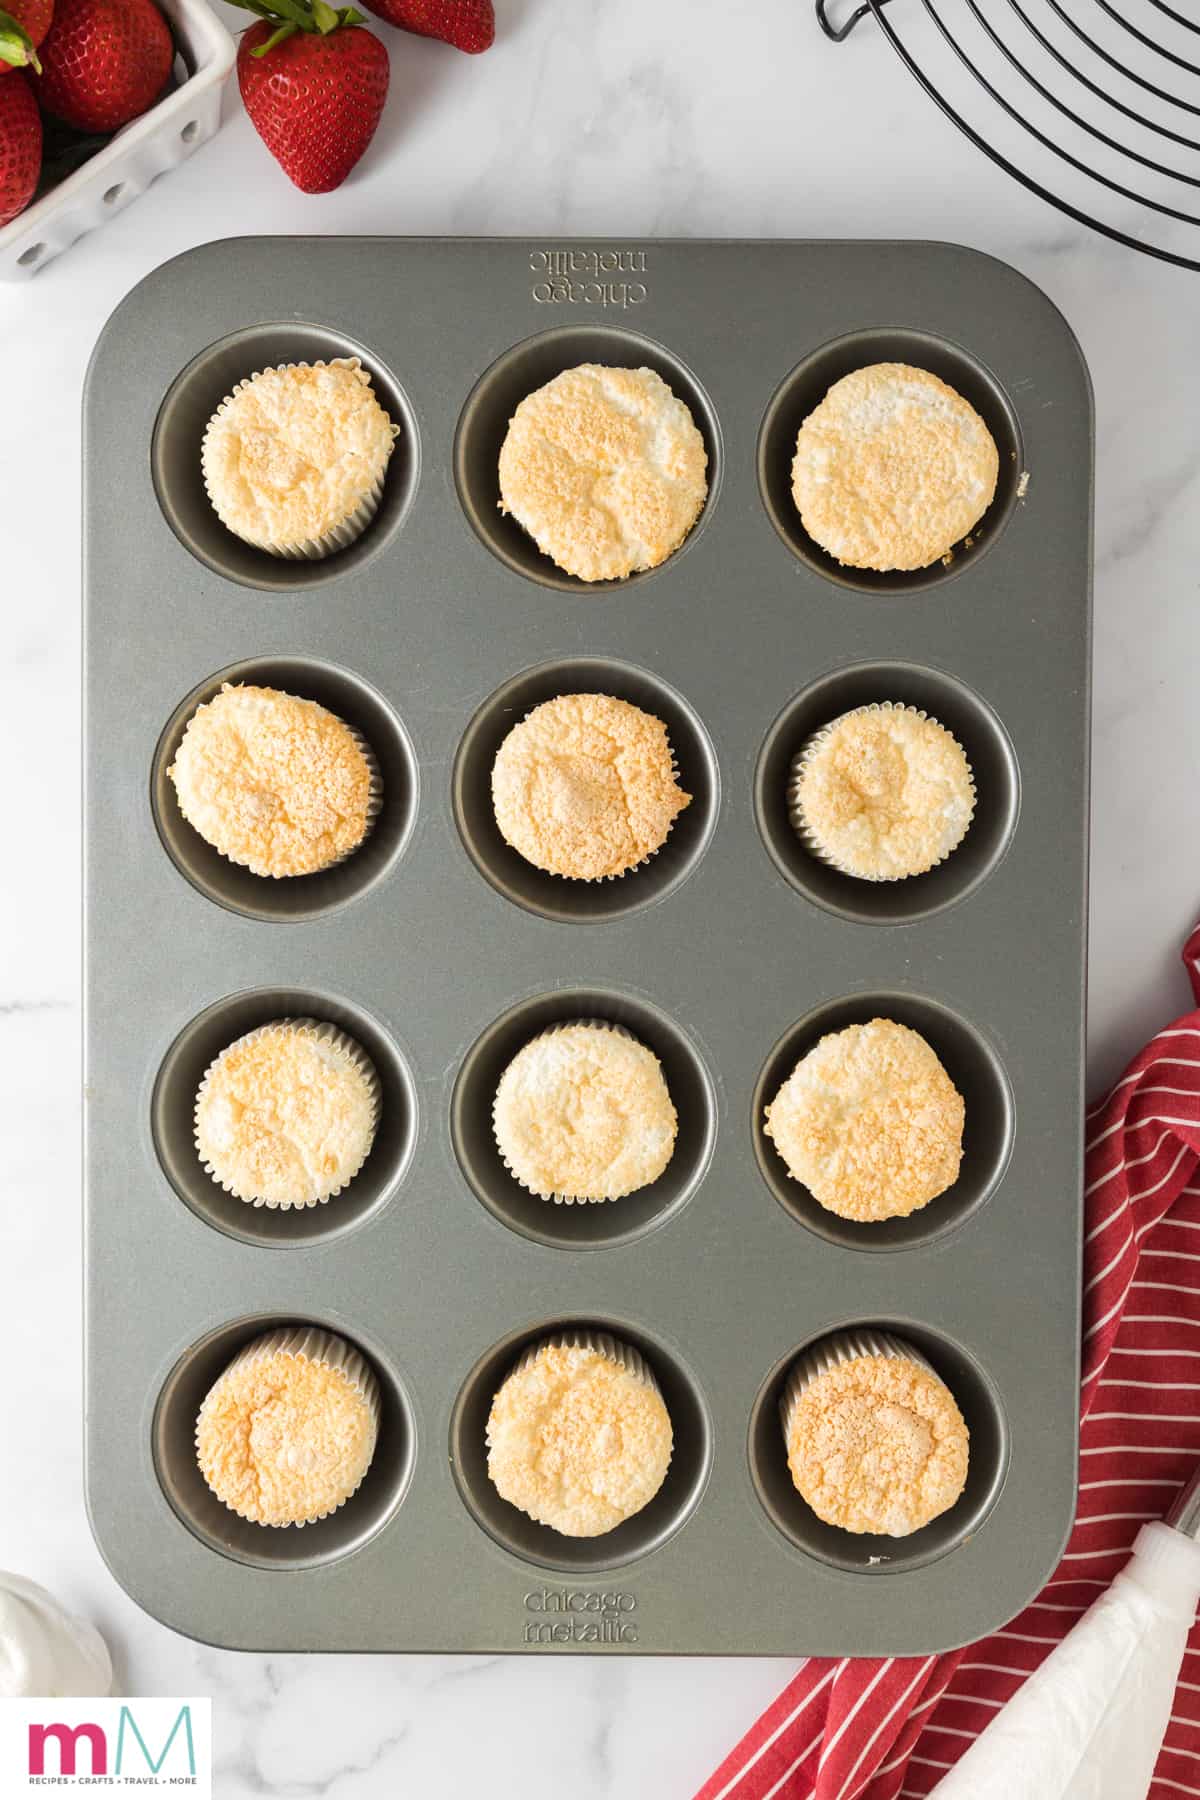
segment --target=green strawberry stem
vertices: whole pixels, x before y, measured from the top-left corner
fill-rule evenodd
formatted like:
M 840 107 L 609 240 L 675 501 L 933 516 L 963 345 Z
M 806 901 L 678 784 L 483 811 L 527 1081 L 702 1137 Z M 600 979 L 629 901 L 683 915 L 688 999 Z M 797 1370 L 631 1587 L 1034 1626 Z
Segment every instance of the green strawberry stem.
M 0 61 L 15 67 L 31 66 L 40 76 L 42 68 L 30 36 L 19 22 L 5 11 L 0 10 Z
M 255 58 L 263 58 L 277 45 L 298 31 L 328 35 L 340 28 L 365 22 L 364 15 L 350 5 L 335 9 L 324 0 L 232 0 L 235 4 L 276 25 L 276 29 L 262 44 L 255 47 L 251 53 Z

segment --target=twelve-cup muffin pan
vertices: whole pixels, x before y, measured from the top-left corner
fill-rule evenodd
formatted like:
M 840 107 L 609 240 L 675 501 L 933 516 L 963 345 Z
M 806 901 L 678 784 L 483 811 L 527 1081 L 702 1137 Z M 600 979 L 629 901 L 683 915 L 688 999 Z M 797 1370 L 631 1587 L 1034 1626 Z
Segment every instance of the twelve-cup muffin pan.
M 246 1649 L 923 1653 L 976 1637 L 1020 1609 L 1058 1558 L 1075 1492 L 1092 456 L 1090 383 L 1071 331 L 1043 295 L 1009 267 L 955 246 L 921 243 L 247 239 L 199 249 L 150 276 L 119 308 L 97 348 L 86 393 L 87 1479 L 92 1525 L 116 1577 L 149 1612 L 197 1638 Z M 683 548 L 656 571 L 591 589 L 556 570 L 497 505 L 496 458 L 507 420 L 523 394 L 582 360 L 656 368 L 690 407 L 709 448 L 709 501 Z M 843 570 L 808 540 L 789 497 L 797 425 L 838 376 L 877 360 L 908 360 L 943 376 L 981 411 L 1001 450 L 999 491 L 976 534 L 947 564 L 904 576 Z M 260 681 L 323 702 L 367 737 L 384 773 L 384 810 L 364 848 L 324 875 L 269 882 L 223 860 L 182 821 L 166 773 L 188 716 L 226 680 Z M 820 1524 L 789 1483 L 778 1417 L 779 1391 L 800 1348 L 846 1325 L 887 1327 L 921 1349 L 952 1387 L 972 1432 L 969 1483 L 955 1508 L 905 1540 L 856 1537 Z M 198 468 L 203 424 L 234 382 L 264 365 L 358 354 L 401 432 L 379 515 L 356 545 L 323 563 L 278 561 L 228 535 L 207 503 Z M 821 1210 L 788 1174 L 761 1128 L 763 1103 L 822 1032 L 882 1014 L 925 1034 L 966 1099 L 965 1160 L 956 1186 L 909 1219 L 858 1227 Z M 675 1458 L 656 1500 L 605 1538 L 562 1538 L 509 1507 L 487 1481 L 484 1427 L 494 1388 L 531 1339 L 584 1323 L 640 1348 L 657 1374 L 674 1423 Z M 294 1320 L 339 1331 L 371 1358 L 383 1390 L 380 1448 L 359 1493 L 318 1525 L 275 1531 L 240 1521 L 209 1494 L 193 1460 L 194 1417 L 209 1383 L 252 1334 Z M 501 840 L 489 807 L 490 762 L 507 729 L 541 699 L 588 689 L 619 695 L 664 718 L 692 804 L 651 862 L 620 880 L 581 885 L 538 873 Z M 294 1213 L 247 1207 L 204 1176 L 191 1142 L 194 1090 L 216 1051 L 252 1026 L 288 1014 L 328 1019 L 364 1044 L 383 1081 L 380 1135 L 362 1173 L 330 1204 Z M 680 1117 L 675 1157 L 654 1186 L 614 1204 L 555 1207 L 508 1177 L 490 1135 L 491 1098 L 504 1063 L 538 1029 L 578 1017 L 624 1024 L 659 1055 Z M 856 882 L 810 857 L 786 820 L 787 762 L 808 733 L 849 706 L 890 698 L 927 709 L 960 739 L 975 772 L 979 809 L 963 845 L 930 874 L 897 883 Z

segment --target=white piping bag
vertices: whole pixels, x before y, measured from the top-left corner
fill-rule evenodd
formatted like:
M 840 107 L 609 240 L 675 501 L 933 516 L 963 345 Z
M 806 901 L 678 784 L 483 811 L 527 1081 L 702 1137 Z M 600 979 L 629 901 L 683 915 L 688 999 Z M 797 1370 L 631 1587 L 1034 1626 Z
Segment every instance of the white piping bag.
M 1177 1498 L 1165 1522 L 1141 1526 L 1128 1564 L 932 1792 L 929 1800 L 1145 1800 L 1167 1726 L 1182 1660 L 1200 1592 L 1200 1468 Z

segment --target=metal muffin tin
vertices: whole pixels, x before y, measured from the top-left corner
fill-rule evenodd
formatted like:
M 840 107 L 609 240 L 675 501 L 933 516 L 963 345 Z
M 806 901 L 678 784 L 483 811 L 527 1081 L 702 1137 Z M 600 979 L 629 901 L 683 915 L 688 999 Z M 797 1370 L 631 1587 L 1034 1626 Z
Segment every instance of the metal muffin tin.
M 85 398 L 87 653 L 87 1458 L 90 1517 L 109 1566 L 137 1601 L 176 1629 L 227 1646 L 264 1649 L 922 1653 L 976 1637 L 1020 1609 L 1057 1560 L 1073 1513 L 1076 1456 L 1092 445 L 1089 378 L 1070 330 L 1043 295 L 1009 267 L 955 246 L 919 243 L 458 240 L 239 240 L 186 254 L 137 287 L 102 334 Z M 496 507 L 496 452 L 514 403 L 558 370 L 585 360 L 654 366 L 688 402 L 709 446 L 710 498 L 684 548 L 655 572 L 591 589 L 559 573 Z M 941 372 L 985 414 L 1001 450 L 1001 487 L 972 545 L 923 574 L 878 577 L 839 569 L 806 539 L 788 496 L 791 449 L 800 419 L 840 373 L 888 357 Z M 324 702 L 366 734 L 384 770 L 384 811 L 365 847 L 331 873 L 267 882 L 218 858 L 181 819 L 164 774 L 190 712 L 226 679 L 260 680 Z M 907 1540 L 856 1538 L 822 1526 L 790 1486 L 776 1410 L 795 1353 L 838 1326 L 874 1324 L 908 1337 L 947 1378 L 971 1426 L 971 1477 L 956 1508 Z M 237 379 L 270 363 L 359 353 L 402 431 L 379 515 L 358 545 L 322 564 L 276 561 L 226 534 L 203 495 L 198 450 L 205 419 Z M 763 1101 L 821 1032 L 882 1012 L 924 1031 L 967 1099 L 966 1155 L 957 1187 L 910 1219 L 861 1229 L 824 1213 L 786 1173 L 760 1127 Z M 526 1342 L 584 1322 L 640 1347 L 658 1375 L 675 1425 L 675 1459 L 655 1502 L 606 1538 L 568 1541 L 516 1513 L 487 1483 L 483 1430 L 492 1392 Z M 207 1386 L 242 1342 L 278 1321 L 317 1321 L 358 1343 L 382 1378 L 383 1432 L 368 1480 L 340 1512 L 304 1530 L 266 1531 L 235 1519 L 206 1490 L 192 1458 L 193 1419 Z M 489 763 L 505 730 L 543 697 L 584 688 L 621 695 L 664 717 L 692 803 L 657 858 L 620 881 L 575 885 L 534 871 L 501 842 L 489 810 Z M 297 1012 L 334 1021 L 364 1043 L 384 1082 L 381 1134 L 362 1174 L 328 1206 L 289 1214 L 244 1206 L 203 1176 L 190 1141 L 195 1085 L 216 1050 L 256 1023 Z M 526 1195 L 504 1172 L 490 1137 L 490 1100 L 504 1061 L 545 1024 L 582 1015 L 625 1023 L 661 1057 L 681 1121 L 676 1156 L 654 1187 L 613 1205 L 552 1206 Z M 922 705 L 960 738 L 975 769 L 979 809 L 965 843 L 935 872 L 903 883 L 855 883 L 808 856 L 785 819 L 786 762 L 809 729 L 872 698 Z

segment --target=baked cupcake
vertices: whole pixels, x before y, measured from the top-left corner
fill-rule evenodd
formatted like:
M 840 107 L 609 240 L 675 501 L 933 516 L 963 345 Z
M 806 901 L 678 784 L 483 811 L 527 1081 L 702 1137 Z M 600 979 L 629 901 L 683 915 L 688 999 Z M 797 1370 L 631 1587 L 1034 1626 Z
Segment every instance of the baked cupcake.
M 358 733 L 318 703 L 270 688 L 225 684 L 212 701 L 199 707 L 189 722 L 168 774 L 185 820 L 222 855 L 260 876 L 278 878 L 306 875 L 333 867 L 359 847 L 371 829 L 381 803 L 381 781 L 375 757 Z
M 765 1129 L 794 1179 L 803 1184 L 823 1208 L 845 1219 L 868 1223 L 910 1215 L 956 1182 L 962 1155 L 964 1103 L 931 1046 L 919 1033 L 895 1021 L 878 1018 L 825 1036 L 797 1064 L 765 1110 Z
M 252 1206 L 285 1209 L 316 1206 L 339 1194 L 361 1169 L 371 1148 L 379 1114 L 379 1079 L 369 1057 L 353 1039 L 326 1023 L 304 1018 L 277 1020 L 249 1032 L 225 1048 L 205 1072 L 195 1103 L 195 1142 L 199 1157 L 214 1182 Z
M 690 411 L 655 371 L 584 364 L 564 371 L 520 402 L 511 420 L 499 457 L 500 507 L 522 525 L 543 552 L 566 572 L 588 582 L 618 579 L 659 565 L 679 547 L 696 521 L 707 497 L 707 451 Z
M 804 527 L 817 544 L 845 566 L 877 571 L 918 570 L 950 557 L 953 547 L 972 532 L 994 498 L 999 470 L 998 449 L 983 419 L 961 395 L 931 372 L 902 363 L 879 363 L 855 370 L 835 383 L 800 428 L 792 470 L 792 493 Z
M 361 534 L 377 510 L 398 430 L 372 391 L 370 375 L 354 357 L 310 364 L 300 363 L 266 369 L 237 384 L 209 421 L 201 447 L 202 475 L 211 504 L 226 528 L 248 543 L 280 557 L 318 559 L 349 545 Z
M 278 1527 L 309 1524 L 337 1510 L 359 1487 L 372 1461 L 378 1432 L 379 1390 L 376 1376 L 358 1351 L 333 1334 L 308 1325 L 273 1330 L 249 1343 L 224 1370 L 205 1397 L 196 1422 L 196 1455 L 201 1474 L 216 1498 L 239 1517 L 260 1525 Z
M 550 873 L 580 881 L 619 877 L 658 852 L 691 797 L 680 787 L 664 722 L 628 702 L 604 694 L 561 695 L 536 707 L 507 734 L 495 758 L 491 780 L 494 814 L 503 838 L 533 866 Z
M 807 741 L 792 762 L 788 790 L 789 817 L 794 828 L 812 853 L 847 874 L 863 880 L 892 881 L 922 874 L 946 859 L 965 837 L 975 809 L 973 774 L 964 752 L 950 732 L 919 709 L 887 701 L 860 707 L 835 719 Z
M 790 1474 L 797 1490 L 822 1521 L 852 1533 L 902 1537 L 922 1528 L 954 1505 L 964 1489 L 968 1469 L 969 1431 L 951 1392 L 921 1354 L 898 1338 L 876 1331 L 839 1332 L 801 1355 L 787 1383 L 780 1408 Z
M 673 1445 L 672 1423 L 652 1372 L 638 1352 L 604 1334 L 578 1331 L 549 1338 L 526 1351 L 496 1393 L 487 1423 L 488 1475 L 502 1498 L 538 1522 L 568 1537 L 591 1538 L 605 1534 L 640 1512 L 658 1494 L 669 1468 Z
M 599 1022 L 578 1022 L 550 1028 L 526 1044 L 505 1069 L 497 1089 L 493 1109 L 493 1130 L 501 1156 L 516 1180 L 540 1198 L 568 1203 L 615 1201 L 656 1181 L 672 1159 L 678 1118 L 657 1056 L 623 1029 Z

